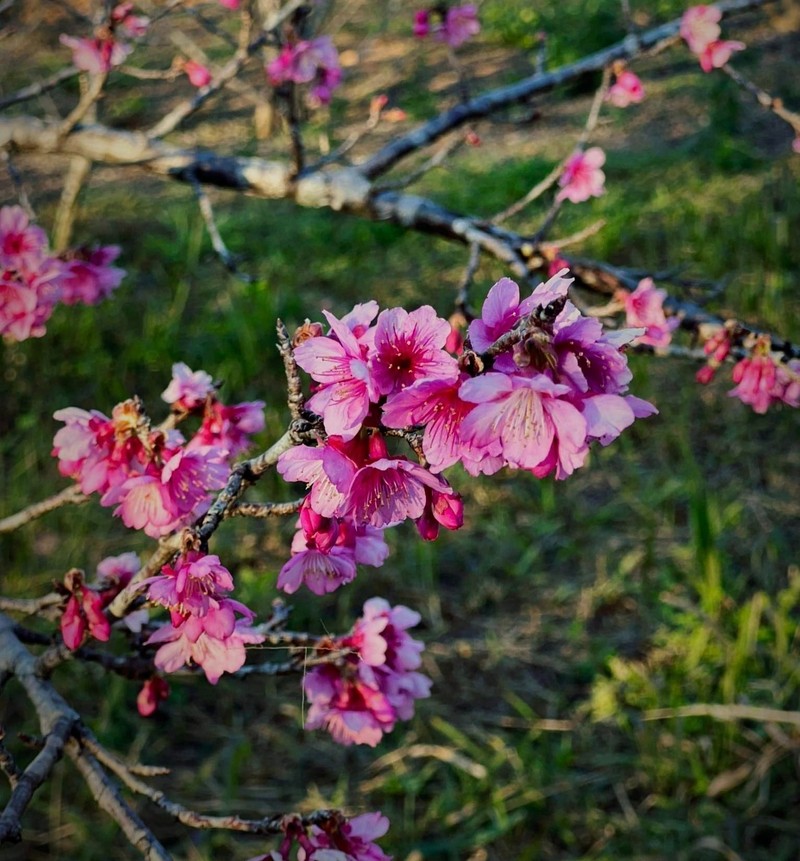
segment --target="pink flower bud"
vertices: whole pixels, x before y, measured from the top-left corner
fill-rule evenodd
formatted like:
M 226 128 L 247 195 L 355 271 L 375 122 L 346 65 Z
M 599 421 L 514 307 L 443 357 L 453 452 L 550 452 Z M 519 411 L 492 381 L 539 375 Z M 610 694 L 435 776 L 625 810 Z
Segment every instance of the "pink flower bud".
M 211 82 L 212 78 L 211 72 L 203 65 L 193 60 L 187 60 L 184 65 L 184 71 L 192 84 L 197 88 L 201 88 L 207 86 Z

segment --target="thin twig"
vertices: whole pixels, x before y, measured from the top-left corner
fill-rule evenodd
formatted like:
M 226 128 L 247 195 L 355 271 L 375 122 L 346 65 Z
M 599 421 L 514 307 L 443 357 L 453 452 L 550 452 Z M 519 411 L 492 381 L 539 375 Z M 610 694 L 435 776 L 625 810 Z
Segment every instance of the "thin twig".
M 800 712 L 746 705 L 732 704 L 691 704 L 683 707 L 653 709 L 643 712 L 641 716 L 643 721 L 663 720 L 676 718 L 695 717 L 710 717 L 716 720 L 726 721 L 750 720 L 767 723 L 790 724 L 800 728 Z
M 289 502 L 277 503 L 240 502 L 233 506 L 228 512 L 227 516 L 232 517 L 245 517 L 262 519 L 266 518 L 288 516 L 296 513 L 299 511 L 304 499 L 300 499 Z
M 752 95 L 762 107 L 768 109 L 791 126 L 795 135 L 800 137 L 800 114 L 787 109 L 780 98 L 774 97 L 736 70 L 729 64 L 725 64 L 721 70 L 742 88 Z
M 228 271 L 246 283 L 252 283 L 252 276 L 239 271 L 236 259 L 227 247 L 217 226 L 210 198 L 203 187 L 195 177 L 191 183 L 196 196 L 199 208 L 207 229 L 214 251 Z
M 276 325 L 279 353 L 283 362 L 287 384 L 287 402 L 290 414 L 293 420 L 300 420 L 302 408 L 305 400 L 298 368 L 293 353 L 291 340 L 282 319 L 278 319 Z
M 56 253 L 62 253 L 69 244 L 73 227 L 77 201 L 82 188 L 91 173 L 92 163 L 89 159 L 81 156 L 74 156 L 70 160 L 54 222 L 54 234 L 53 245 Z
M 56 87 L 62 83 L 75 77 L 81 73 L 79 69 L 72 67 L 67 67 L 36 83 L 27 86 L 7 96 L 0 98 L 0 110 L 10 106 L 36 97 Z
M 52 511 L 67 505 L 73 504 L 78 505 L 88 501 L 89 497 L 81 492 L 79 485 L 75 484 L 68 487 L 53 496 L 25 508 L 0 520 L 0 534 L 13 531 L 30 522 Z
M 60 124 L 57 133 L 60 139 L 65 138 L 89 113 L 102 93 L 108 74 L 104 72 L 90 75 L 88 83 L 77 105 Z
M 161 843 L 121 796 L 119 789 L 92 754 L 83 749 L 78 741 L 71 739 L 66 746 L 67 753 L 83 777 L 99 807 L 105 811 L 120 827 L 128 842 L 135 848 L 139 850 L 147 861 L 172 861 L 172 858 Z

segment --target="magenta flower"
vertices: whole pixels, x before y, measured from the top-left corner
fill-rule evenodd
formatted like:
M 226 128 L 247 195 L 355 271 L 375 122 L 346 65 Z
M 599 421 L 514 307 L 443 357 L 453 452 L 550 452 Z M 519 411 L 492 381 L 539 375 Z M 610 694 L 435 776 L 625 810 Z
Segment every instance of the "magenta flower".
M 120 252 L 119 246 L 106 246 L 93 249 L 83 248 L 72 251 L 64 263 L 64 271 L 60 282 L 62 291 L 60 301 L 69 305 L 79 303 L 92 305 L 108 297 L 119 285 L 125 275 L 125 270 L 110 265 L 118 256 Z
M 442 479 L 434 475 L 420 465 L 404 459 L 380 458 L 359 469 L 353 478 L 348 490 L 348 504 L 347 513 L 358 525 L 367 524 L 380 528 L 395 525 L 408 518 L 417 519 L 424 513 L 426 505 L 426 487 L 444 494 L 454 494 L 452 488 Z
M 584 152 L 578 151 L 570 157 L 559 180 L 560 189 L 556 199 L 560 201 L 567 199 L 574 203 L 584 202 L 591 197 L 600 197 L 604 192 L 605 175 L 601 169 L 606 159 L 605 153 L 598 147 L 592 147 Z
M 341 71 L 338 54 L 329 36 L 321 36 L 308 41 L 302 40 L 292 45 L 286 45 L 277 58 L 268 64 L 266 69 L 271 83 L 276 86 L 288 82 L 299 84 L 313 83 L 310 96 L 314 106 L 330 102 L 332 91 L 341 83 Z
M 190 59 L 183 62 L 183 70 L 192 85 L 198 88 L 206 87 L 212 81 L 212 75 L 209 69 L 201 63 Z
M 140 38 L 146 35 L 150 20 L 147 16 L 138 16 L 131 14 L 134 7 L 133 2 L 125 2 L 117 5 L 111 12 L 111 24 L 115 31 L 121 32 L 124 37 L 131 38 Z
M 522 318 L 526 316 L 536 307 L 535 300 L 532 296 L 520 302 L 519 286 L 512 280 L 504 277 L 494 284 L 487 295 L 481 310 L 481 317 L 469 324 L 469 338 L 473 349 L 478 352 L 484 352 L 500 337 L 511 330 Z
M 369 410 L 370 403 L 378 402 L 379 393 L 363 354 L 361 345 L 349 328 L 331 314 L 324 311 L 335 337 L 326 336 L 309 338 L 294 349 L 294 355 L 298 365 L 322 385 L 306 406 L 322 416 L 326 432 L 350 440 L 357 434 Z
M 407 629 L 419 623 L 420 615 L 402 606 L 393 608 L 383 599 L 375 598 L 365 603 L 363 617 L 357 621 L 349 635 L 334 639 L 329 648 L 352 650 L 340 665 L 322 664 L 312 669 L 304 679 L 304 688 L 311 704 L 306 729 L 324 727 L 342 744 L 377 744 L 384 733 L 392 730 L 397 719 L 409 719 L 413 714 L 413 700 L 429 696 L 430 680 L 414 670 L 420 665 L 420 654 L 424 646 L 408 636 Z
M 205 371 L 192 371 L 183 361 L 172 365 L 172 378 L 168 386 L 161 395 L 162 399 L 176 409 L 184 411 L 191 411 L 203 405 L 208 397 L 214 393 L 216 388 L 212 377 Z
M 431 29 L 430 20 L 430 12 L 426 9 L 415 11 L 413 23 L 413 35 L 418 38 L 423 38 L 429 34 Z
M 161 574 L 144 581 L 140 585 L 148 585 L 148 599 L 169 609 L 180 616 L 194 615 L 199 616 L 206 615 L 211 607 L 218 603 L 217 599 L 224 593 L 233 590 L 234 584 L 230 572 L 221 563 L 217 555 L 203 555 L 193 550 L 180 558 L 175 566 L 167 565 L 162 567 Z
M 447 11 L 441 27 L 435 33 L 436 37 L 454 48 L 458 47 L 480 32 L 480 25 L 477 18 L 477 7 L 473 4 L 466 4 L 462 6 L 450 7 Z
M 138 554 L 134 552 L 128 552 L 115 556 L 107 557 L 98 563 L 96 571 L 99 579 L 105 584 L 114 584 L 120 588 L 126 586 L 132 577 L 141 567 L 141 563 Z
M 0 273 L 0 334 L 16 341 L 23 341 L 30 337 L 44 334 L 44 329 L 38 326 L 40 316 L 38 295 L 35 289 L 18 281 Z
M 401 308 L 385 310 L 378 317 L 374 337 L 374 351 L 370 360 L 370 369 L 380 394 L 389 394 L 403 389 L 421 379 L 455 380 L 458 375 L 457 361 L 443 349 L 451 333 L 450 323 L 437 316 L 433 307 L 425 305 L 409 313 Z
M 332 481 L 323 467 L 326 459 L 336 475 L 343 469 L 352 476 L 357 470 L 356 464 L 331 443 L 342 438 L 329 437 L 325 445 L 314 447 L 302 445 L 294 447 L 280 456 L 277 466 L 278 473 L 288 482 L 305 482 L 310 489 L 309 501 L 314 511 L 325 517 L 331 517 L 343 509 L 347 497 Z M 344 462 L 341 466 L 336 462 L 340 460 Z
M 620 108 L 624 108 L 640 102 L 644 99 L 644 90 L 640 79 L 632 72 L 625 70 L 616 76 L 615 82 L 609 89 L 607 96 L 607 100 L 613 105 Z
M 765 414 L 769 407 L 779 402 L 783 402 L 795 408 L 800 406 L 800 360 L 793 359 L 787 362 L 780 361 L 770 352 L 771 346 L 768 336 L 760 336 L 751 350 L 751 355 L 740 360 L 733 368 L 733 381 L 738 385 L 727 394 L 733 397 L 737 397 L 759 414 Z
M 298 861 L 392 861 L 374 842 L 388 831 L 389 819 L 378 812 L 364 813 L 345 822 L 335 832 L 331 829 L 324 830 L 316 826 L 310 828 L 308 838 L 310 854 L 305 854 L 307 850 L 301 847 L 298 851 Z
M 655 347 L 665 347 L 670 343 L 673 331 L 681 324 L 677 317 L 666 318 L 663 309 L 663 304 L 667 291 L 655 288 L 652 278 L 645 278 L 640 281 L 635 291 L 623 295 L 627 325 L 634 327 L 645 327 L 646 333 L 634 339 L 634 343 L 643 344 Z

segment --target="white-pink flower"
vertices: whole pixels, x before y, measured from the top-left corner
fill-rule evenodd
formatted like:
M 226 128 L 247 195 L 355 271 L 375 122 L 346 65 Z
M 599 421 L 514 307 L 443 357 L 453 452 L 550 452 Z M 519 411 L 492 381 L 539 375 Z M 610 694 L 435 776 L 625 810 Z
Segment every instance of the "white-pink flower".
M 721 31 L 719 24 L 723 13 L 714 5 L 699 5 L 690 8 L 685 11 L 681 21 L 680 32 L 681 37 L 686 41 L 691 51 L 696 54 L 701 54 L 709 44 L 715 41 L 719 38 Z
M 641 279 L 635 291 L 625 294 L 623 298 L 626 314 L 626 321 L 629 326 L 646 328 L 645 334 L 636 338 L 634 342 L 655 347 L 665 347 L 670 343 L 673 331 L 678 327 L 680 322 L 677 317 L 666 317 L 663 310 L 663 302 L 667 295 L 665 290 L 656 288 L 651 278 Z
M 600 197 L 604 192 L 605 173 L 601 169 L 606 159 L 605 153 L 598 147 L 593 147 L 583 152 L 579 151 L 574 153 L 569 159 L 559 180 L 560 190 L 557 195 L 557 200 L 569 200 L 574 203 L 584 202 L 591 197 Z

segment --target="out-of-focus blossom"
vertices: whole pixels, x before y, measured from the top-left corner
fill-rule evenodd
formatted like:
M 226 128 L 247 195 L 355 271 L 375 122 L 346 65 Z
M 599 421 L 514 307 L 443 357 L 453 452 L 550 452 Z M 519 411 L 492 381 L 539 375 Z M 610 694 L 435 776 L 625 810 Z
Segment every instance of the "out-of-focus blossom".
M 61 292 L 60 301 L 68 305 L 79 303 L 93 305 L 106 298 L 118 287 L 125 275 L 125 270 L 111 265 L 119 255 L 120 251 L 119 245 L 93 248 L 80 248 L 73 250 L 61 258 L 64 262 L 62 275 L 60 279 Z
M 746 47 L 744 43 L 738 41 L 720 40 L 721 30 L 719 23 L 722 16 L 720 11 L 716 6 L 701 5 L 687 9 L 682 18 L 680 33 L 693 53 L 699 57 L 701 68 L 708 73 L 714 68 L 720 68 L 728 62 L 733 52 L 742 50 Z
M 641 279 L 635 291 L 625 293 L 623 298 L 626 314 L 626 321 L 629 326 L 646 328 L 645 334 L 637 337 L 633 343 L 659 347 L 665 347 L 671 342 L 673 331 L 681 324 L 677 317 L 666 317 L 663 310 L 663 303 L 666 296 L 666 290 L 656 288 L 651 278 Z
M 627 107 L 632 104 L 640 103 L 644 98 L 645 93 L 641 81 L 635 73 L 625 70 L 617 75 L 613 84 L 609 89 L 607 96 L 607 100 L 616 107 L 623 108 Z
M 95 74 L 107 73 L 113 67 L 122 64 L 132 50 L 132 46 L 110 38 L 78 38 L 63 34 L 59 37 L 61 43 L 72 50 L 72 57 L 73 65 L 80 70 Z
M 147 717 L 153 714 L 157 709 L 160 702 L 167 699 L 169 692 L 169 686 L 165 680 L 159 676 L 154 676 L 145 682 L 141 690 L 137 696 L 137 710 L 142 717 Z
M 168 386 L 161 394 L 161 398 L 175 410 L 189 412 L 205 404 L 207 397 L 215 392 L 216 388 L 212 376 L 203 370 L 193 371 L 184 362 L 179 362 L 172 365 L 172 378 Z
M 434 38 L 445 43 L 453 48 L 458 47 L 480 32 L 480 25 L 477 15 L 477 7 L 473 4 L 465 4 L 461 6 L 453 6 L 446 9 L 439 7 L 419 10 L 414 14 L 413 27 L 413 35 L 421 39 L 433 33 Z
M 600 197 L 604 192 L 605 173 L 601 169 L 606 159 L 605 153 L 598 147 L 592 147 L 584 152 L 577 151 L 568 160 L 559 181 L 561 188 L 557 195 L 557 200 L 569 200 L 574 203 L 584 202 L 591 197 Z
M 183 66 L 183 70 L 192 85 L 198 88 L 206 87 L 212 81 L 212 75 L 209 69 L 199 62 L 189 59 L 184 62 Z
M 341 70 L 338 53 L 330 37 L 321 36 L 311 40 L 303 40 L 284 46 L 279 56 L 267 65 L 266 69 L 271 83 L 276 86 L 289 82 L 300 84 L 313 84 L 308 94 L 313 106 L 329 103 L 333 90 L 341 83 Z
M 747 47 L 743 42 L 728 40 L 721 40 L 710 43 L 699 56 L 700 64 L 704 72 L 709 72 L 715 68 L 721 68 L 727 63 L 734 52 L 743 50 Z

